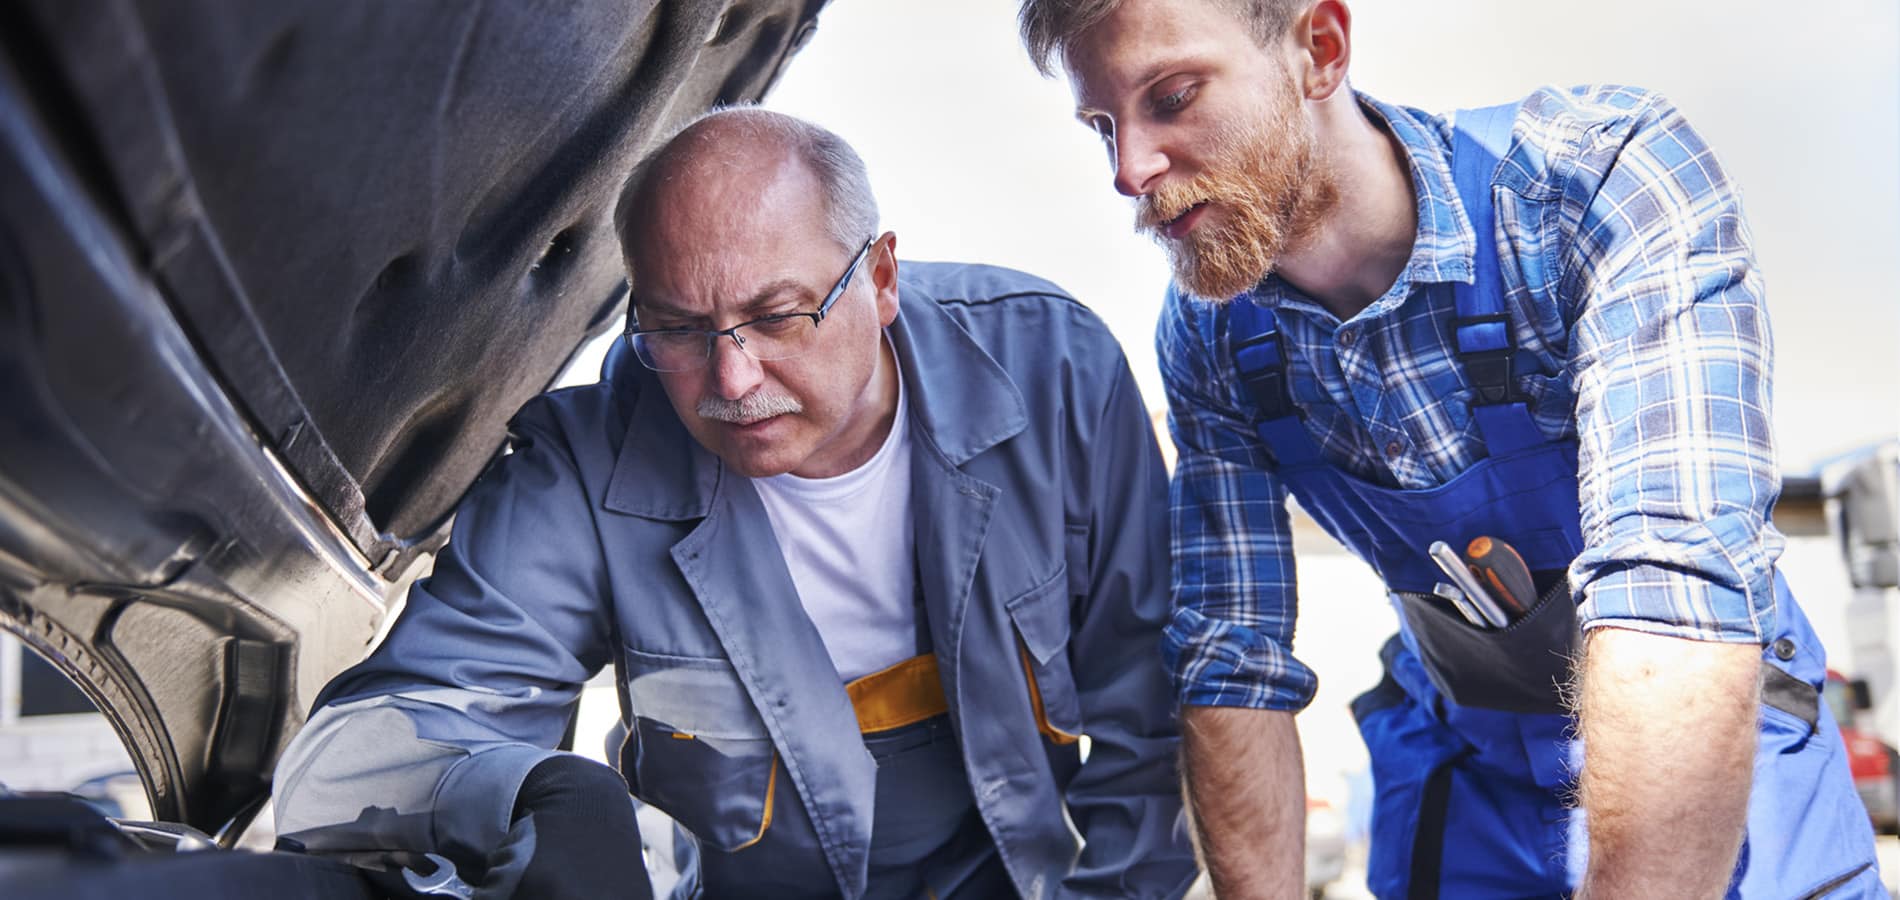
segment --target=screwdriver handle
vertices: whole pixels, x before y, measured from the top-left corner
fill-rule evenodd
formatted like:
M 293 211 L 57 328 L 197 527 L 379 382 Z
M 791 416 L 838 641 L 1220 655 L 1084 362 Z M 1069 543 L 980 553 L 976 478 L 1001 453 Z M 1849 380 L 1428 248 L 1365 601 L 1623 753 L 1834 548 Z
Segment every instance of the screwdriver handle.
M 1492 628 L 1504 628 L 1510 624 L 1510 618 L 1491 596 L 1488 588 L 1482 584 L 1456 551 L 1441 539 L 1432 543 L 1427 550 L 1428 555 L 1448 577 L 1451 583 L 1464 593 L 1467 600 L 1477 609 Z
M 1531 573 L 1521 556 L 1506 542 L 1486 536 L 1480 536 L 1469 541 L 1464 558 L 1466 562 L 1499 603 L 1515 618 L 1525 615 L 1536 601 L 1537 593 Z

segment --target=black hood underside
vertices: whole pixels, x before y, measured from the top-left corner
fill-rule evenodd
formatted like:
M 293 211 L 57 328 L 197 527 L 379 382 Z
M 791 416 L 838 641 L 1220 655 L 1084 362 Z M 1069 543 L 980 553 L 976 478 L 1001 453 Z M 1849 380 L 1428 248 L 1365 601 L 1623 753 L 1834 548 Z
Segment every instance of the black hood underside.
M 821 0 L 390 2 L 386 0 L 21 0 L 0 9 L 0 513 L 0 622 L 75 677 L 120 729 L 153 797 L 155 815 L 214 831 L 262 800 L 271 763 L 324 679 L 359 656 L 407 582 L 441 542 L 454 504 L 505 443 L 507 418 L 624 310 L 624 271 L 609 219 L 620 181 L 639 155 L 674 125 L 714 105 L 758 99 L 813 29 Z

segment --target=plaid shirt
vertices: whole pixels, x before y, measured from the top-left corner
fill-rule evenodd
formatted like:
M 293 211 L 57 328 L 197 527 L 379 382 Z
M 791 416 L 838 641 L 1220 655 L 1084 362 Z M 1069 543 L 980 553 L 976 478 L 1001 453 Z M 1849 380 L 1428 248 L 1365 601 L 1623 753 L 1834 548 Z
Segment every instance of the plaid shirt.
M 1501 272 L 1520 354 L 1519 379 L 1546 437 L 1579 441 L 1583 552 L 1571 566 L 1571 585 L 1581 586 L 1580 621 L 1694 639 L 1758 643 L 1773 629 L 1772 567 L 1783 541 L 1766 518 L 1779 489 L 1769 420 L 1770 340 L 1761 283 L 1736 191 L 1706 145 L 1671 104 L 1654 94 L 1622 86 L 1540 91 L 1524 101 L 1514 127 L 1514 142 L 1494 185 Z M 1171 486 L 1175 613 L 1163 642 L 1182 704 L 1299 709 L 1312 700 L 1316 677 L 1292 652 L 1296 594 L 1286 492 L 1230 359 L 1223 309 L 1169 292 L 1156 338 L 1179 458 Z M 1469 410 L 1471 391 L 1450 345 L 1451 282 L 1470 282 L 1474 240 L 1449 170 L 1450 120 L 1360 97 L 1364 110 L 1387 125 L 1405 148 L 1417 199 L 1418 232 L 1408 264 L 1385 295 L 1345 323 L 1274 276 L 1247 295 L 1277 311 L 1290 357 L 1291 390 L 1326 460 L 1360 478 L 1405 490 L 1442 486 L 1486 454 Z

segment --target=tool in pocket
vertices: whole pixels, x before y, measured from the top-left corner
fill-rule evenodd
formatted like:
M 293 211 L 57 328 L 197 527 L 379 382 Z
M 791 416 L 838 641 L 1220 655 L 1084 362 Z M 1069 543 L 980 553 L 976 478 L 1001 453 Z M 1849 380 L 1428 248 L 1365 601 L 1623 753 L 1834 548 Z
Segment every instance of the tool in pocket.
M 1531 572 L 1521 556 L 1507 542 L 1480 535 L 1469 542 L 1463 559 L 1467 566 L 1488 589 L 1513 620 L 1524 616 L 1538 599 L 1538 592 Z
M 1441 540 L 1432 543 L 1427 552 L 1442 571 L 1451 579 L 1451 583 L 1464 594 L 1467 601 L 1476 608 L 1490 628 L 1505 628 L 1510 624 L 1511 619 L 1490 592 L 1478 579 L 1460 556 L 1445 542 Z

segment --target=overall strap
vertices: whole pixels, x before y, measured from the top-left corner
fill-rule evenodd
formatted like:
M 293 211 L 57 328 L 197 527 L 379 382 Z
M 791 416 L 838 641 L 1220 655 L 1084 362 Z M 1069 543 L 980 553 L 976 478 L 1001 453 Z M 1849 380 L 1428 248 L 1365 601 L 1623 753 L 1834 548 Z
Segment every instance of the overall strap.
M 1518 103 L 1458 112 L 1454 119 L 1452 166 L 1455 186 L 1475 238 L 1471 284 L 1453 283 L 1455 314 L 1452 322 L 1455 352 L 1474 390 L 1472 413 L 1492 455 L 1522 449 L 1542 442 L 1542 437 L 1527 413 L 1526 398 L 1518 388 L 1514 368 L 1515 345 L 1498 261 L 1495 214 L 1491 186 L 1494 175 L 1509 146 Z
M 1281 465 L 1295 465 L 1319 460 L 1318 446 L 1307 433 L 1291 397 L 1285 340 L 1272 310 L 1255 304 L 1249 297 L 1239 297 L 1228 303 L 1227 333 L 1231 355 L 1242 382 L 1259 415 L 1255 428 L 1260 437 L 1271 448 Z
M 1543 442 L 1516 385 L 1513 363 L 1515 348 L 1499 270 L 1491 189 L 1492 178 L 1509 145 L 1517 103 L 1460 112 L 1455 119 L 1452 162 L 1455 187 L 1474 232 L 1473 283 L 1452 285 L 1455 307 L 1453 325 L 1456 354 L 1475 390 L 1472 412 L 1492 454 L 1523 449 Z M 1229 302 L 1226 329 L 1233 362 L 1259 414 L 1255 429 L 1284 465 L 1318 461 L 1318 446 L 1306 432 L 1291 397 L 1286 344 L 1274 312 L 1243 296 Z

